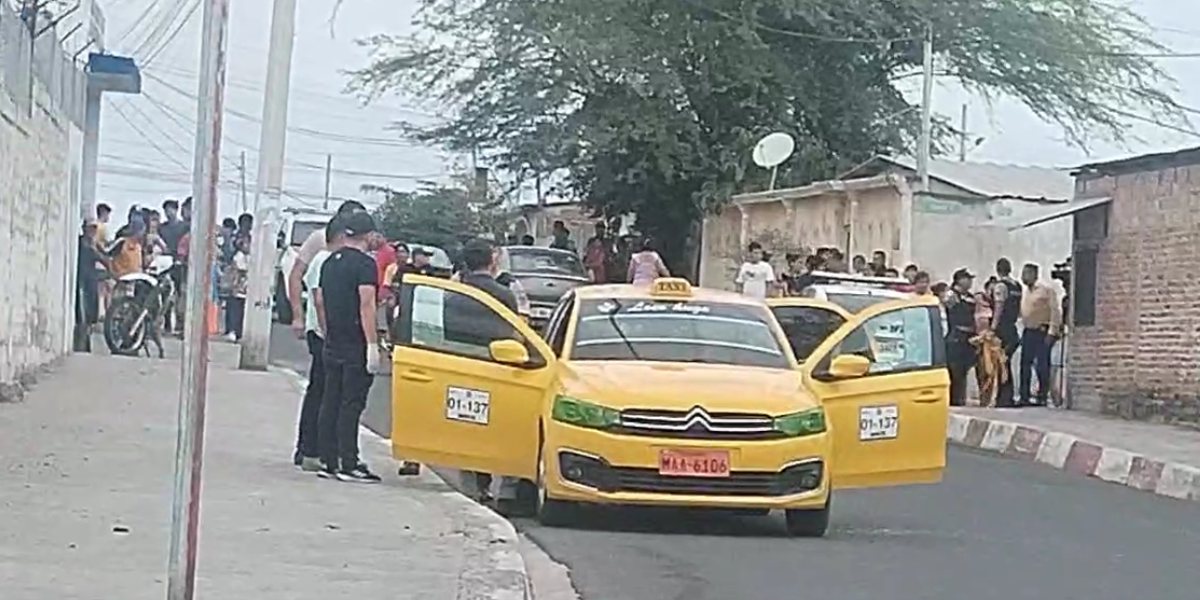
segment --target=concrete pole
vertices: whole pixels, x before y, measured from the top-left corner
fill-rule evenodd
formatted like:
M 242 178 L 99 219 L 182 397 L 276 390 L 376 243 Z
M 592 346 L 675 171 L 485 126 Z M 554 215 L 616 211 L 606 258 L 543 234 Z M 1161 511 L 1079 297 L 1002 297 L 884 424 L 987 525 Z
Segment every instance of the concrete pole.
M 276 280 L 276 244 L 286 143 L 287 119 L 297 0 L 274 0 L 262 123 L 257 187 L 255 197 L 255 227 L 249 277 L 248 295 L 239 368 L 247 370 L 266 370 L 268 363 L 271 323 L 272 289 Z
M 332 154 L 327 154 L 325 170 L 325 180 L 323 202 L 323 210 L 329 211 L 331 188 L 332 158 Z
M 82 218 L 95 218 L 100 121 L 102 104 L 102 92 L 95 84 L 87 83 L 83 138 L 83 147 L 80 192 Z
M 184 345 L 182 358 L 169 549 L 167 600 L 193 600 L 197 562 L 204 433 L 207 394 L 208 348 L 207 307 L 211 301 L 212 272 L 215 256 L 215 219 L 217 211 L 223 103 L 224 96 L 228 13 L 228 0 L 206 0 L 204 6 L 198 90 L 198 108 L 193 171 L 193 213 L 189 251 L 188 287 Z
M 929 165 L 931 152 L 932 136 L 932 98 L 934 78 L 933 69 L 933 52 L 932 27 L 926 30 L 926 35 L 923 47 L 923 87 L 921 111 L 921 129 L 917 160 L 918 174 L 921 180 L 921 191 L 926 193 L 930 191 Z

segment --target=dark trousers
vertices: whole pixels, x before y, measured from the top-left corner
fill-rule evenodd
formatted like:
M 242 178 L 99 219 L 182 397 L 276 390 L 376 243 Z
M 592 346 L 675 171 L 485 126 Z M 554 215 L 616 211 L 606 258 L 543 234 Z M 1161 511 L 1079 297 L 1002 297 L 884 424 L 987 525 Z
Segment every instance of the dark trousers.
M 318 419 L 318 442 L 320 458 L 326 467 L 345 469 L 352 469 L 359 464 L 358 429 L 360 417 L 364 409 L 373 378 L 365 369 L 365 348 L 356 352 L 332 351 L 327 347 L 324 354 L 325 388 Z
M 225 334 L 233 333 L 236 338 L 240 340 L 243 334 L 243 327 L 246 303 L 246 297 L 231 297 L 226 298 L 225 327 Z
M 1047 329 L 1035 328 L 1027 328 L 1022 332 L 1020 367 L 1020 400 L 1022 404 L 1030 404 L 1032 381 L 1032 377 L 1035 371 L 1039 385 L 1036 397 L 1038 405 L 1046 405 L 1050 390 L 1050 368 L 1051 350 L 1055 340 L 1048 335 Z
M 168 274 L 174 285 L 176 293 L 175 303 L 172 310 L 167 311 L 164 315 L 164 329 L 169 333 L 173 333 L 177 331 L 182 331 L 184 326 L 184 302 L 185 304 L 184 288 L 186 281 L 186 267 L 180 264 L 176 264 L 169 270 Z
M 1020 344 L 1020 336 L 1014 324 L 1011 328 L 1007 327 L 997 331 L 1005 356 L 1005 372 L 1007 376 L 999 385 L 997 392 L 996 407 L 1009 408 L 1014 406 L 1015 379 L 1012 367 L 1012 359 Z
M 947 340 L 947 365 L 950 377 L 950 406 L 965 406 L 968 388 L 968 382 L 971 369 L 975 366 L 977 359 L 975 348 L 967 340 L 966 336 L 951 335 Z
M 324 363 L 324 340 L 314 332 L 308 331 L 306 335 L 311 362 L 308 377 L 309 381 L 302 402 L 299 419 L 297 441 L 297 450 L 301 456 L 308 458 L 319 458 L 319 421 L 326 383 L 326 377 Z

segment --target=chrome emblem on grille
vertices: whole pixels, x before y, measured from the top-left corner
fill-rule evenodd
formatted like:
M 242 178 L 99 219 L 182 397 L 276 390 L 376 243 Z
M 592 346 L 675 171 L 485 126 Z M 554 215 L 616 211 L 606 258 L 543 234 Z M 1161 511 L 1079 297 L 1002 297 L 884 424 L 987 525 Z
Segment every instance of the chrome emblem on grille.
M 621 413 L 621 425 L 629 429 L 671 432 L 686 432 L 697 428 L 714 433 L 737 433 L 744 434 L 773 432 L 773 420 L 766 415 L 743 414 L 722 414 L 714 417 L 702 407 L 695 406 L 686 412 L 675 411 L 630 409 Z

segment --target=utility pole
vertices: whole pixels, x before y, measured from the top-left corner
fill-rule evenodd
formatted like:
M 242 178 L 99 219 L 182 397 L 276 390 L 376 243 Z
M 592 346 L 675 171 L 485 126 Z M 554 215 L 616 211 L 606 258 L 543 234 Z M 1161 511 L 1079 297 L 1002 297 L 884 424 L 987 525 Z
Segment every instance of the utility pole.
M 248 210 L 246 175 L 246 152 L 242 151 L 240 154 L 239 166 L 240 180 L 240 213 L 245 214 Z
M 274 0 L 265 88 L 258 168 L 258 178 L 254 202 L 255 226 L 244 328 L 245 335 L 242 341 L 239 368 L 246 370 L 267 370 L 271 325 L 272 288 L 275 282 L 277 221 L 279 216 L 286 142 L 287 118 L 295 28 L 297 0 Z
M 928 192 L 930 188 L 929 166 L 932 140 L 932 98 L 934 78 L 933 69 L 933 36 L 932 27 L 927 27 L 923 48 L 923 87 L 921 113 L 921 129 L 917 159 L 918 173 L 921 180 L 921 191 Z
M 204 5 L 192 187 L 194 206 L 189 251 L 193 268 L 189 269 L 184 345 L 182 358 L 169 549 L 167 600 L 193 600 L 197 562 L 204 433 L 207 395 L 208 355 L 207 309 L 211 300 L 212 271 L 206 266 L 213 263 L 215 250 L 215 221 L 217 210 L 223 106 L 225 84 L 226 50 L 229 0 L 205 0 Z
M 962 106 L 961 113 L 959 137 L 960 146 L 959 151 L 959 162 L 966 162 L 968 137 L 967 129 L 968 113 L 968 106 L 965 102 Z
M 332 161 L 332 154 L 327 154 L 325 170 L 325 182 L 323 204 L 323 209 L 327 211 L 329 210 L 330 201 L 331 185 Z

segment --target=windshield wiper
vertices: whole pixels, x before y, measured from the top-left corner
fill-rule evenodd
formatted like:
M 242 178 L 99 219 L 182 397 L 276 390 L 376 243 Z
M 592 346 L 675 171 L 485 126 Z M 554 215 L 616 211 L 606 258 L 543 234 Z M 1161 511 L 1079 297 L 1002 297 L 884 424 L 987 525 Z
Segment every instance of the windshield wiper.
M 619 300 L 613 299 L 610 301 L 615 305 L 614 309 L 608 312 L 607 317 L 614 330 L 618 336 L 626 346 L 634 360 L 642 360 L 640 356 L 616 319 L 617 313 L 621 310 L 623 306 Z

